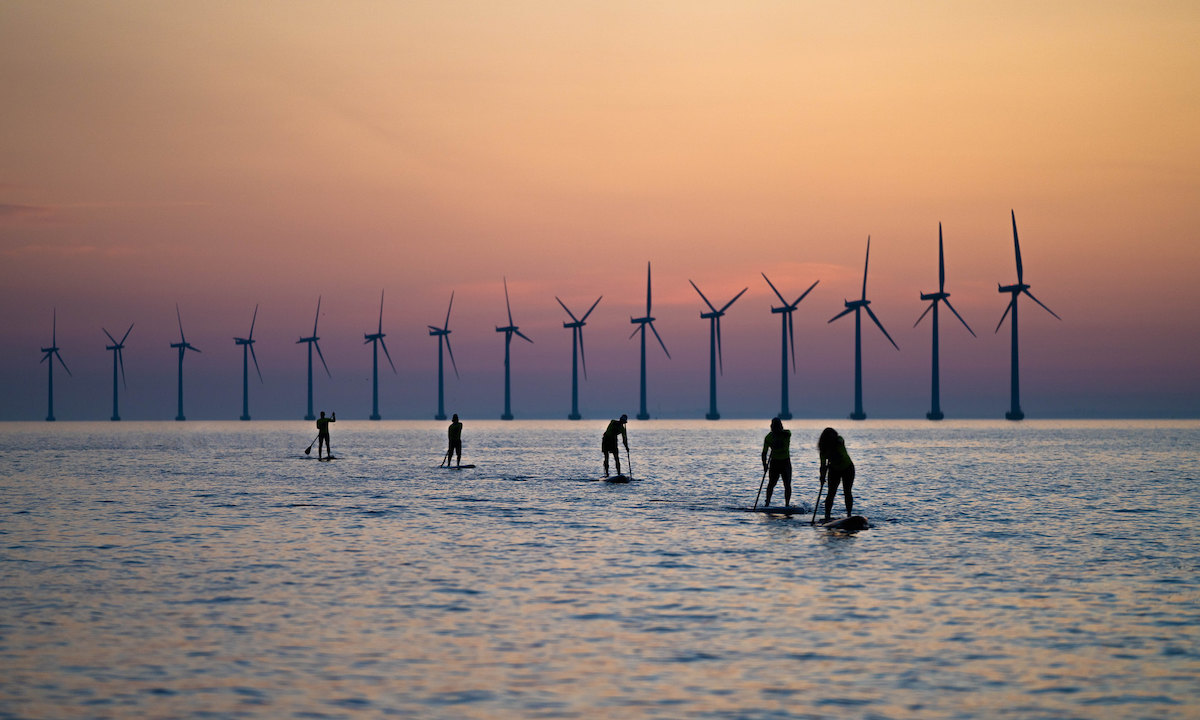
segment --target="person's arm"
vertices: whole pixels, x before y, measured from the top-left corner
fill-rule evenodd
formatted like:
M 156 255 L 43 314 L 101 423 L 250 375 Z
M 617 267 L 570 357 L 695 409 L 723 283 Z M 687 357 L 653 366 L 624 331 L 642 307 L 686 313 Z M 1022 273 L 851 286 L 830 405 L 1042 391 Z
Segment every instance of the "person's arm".
M 764 441 L 761 457 L 762 464 L 765 470 L 768 462 L 768 455 L 770 447 L 770 437 L 769 433 L 765 438 Z

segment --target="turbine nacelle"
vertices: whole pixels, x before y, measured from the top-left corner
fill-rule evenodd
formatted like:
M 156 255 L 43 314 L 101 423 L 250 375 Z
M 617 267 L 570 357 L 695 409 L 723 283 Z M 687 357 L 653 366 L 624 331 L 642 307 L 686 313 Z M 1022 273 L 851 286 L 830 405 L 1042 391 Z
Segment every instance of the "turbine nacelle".
M 944 292 L 939 292 L 935 293 L 920 293 L 920 300 L 933 301 L 939 301 L 944 300 L 949 297 L 950 293 Z
M 1027 292 L 1031 285 L 1023 283 L 1019 283 L 1017 284 L 1004 286 L 998 284 L 998 292 L 1003 293 L 1014 293 Z

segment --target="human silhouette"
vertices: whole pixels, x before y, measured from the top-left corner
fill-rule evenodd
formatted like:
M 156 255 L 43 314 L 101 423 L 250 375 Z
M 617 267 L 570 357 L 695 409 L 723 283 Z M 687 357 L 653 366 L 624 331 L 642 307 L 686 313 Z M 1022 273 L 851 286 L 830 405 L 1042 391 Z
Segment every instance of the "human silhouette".
M 842 487 L 847 517 L 852 515 L 853 501 L 852 488 L 855 475 L 855 468 L 846 449 L 844 440 L 833 428 L 827 427 L 822 432 L 817 443 L 820 457 L 820 478 L 823 484 L 828 479 L 828 488 L 824 508 L 824 519 L 828 522 L 839 483 Z
M 323 444 L 325 448 L 326 459 L 332 459 L 330 444 L 329 424 L 336 421 L 336 412 L 332 413 L 330 418 L 326 418 L 324 411 L 320 411 L 320 416 L 316 421 L 318 433 L 318 459 L 321 459 L 321 449 Z
M 461 441 L 462 425 L 457 414 L 453 414 L 451 423 L 448 428 L 448 436 L 449 446 L 443 463 L 448 466 L 452 454 L 456 455 L 456 465 L 461 467 L 461 459 L 462 445 Z
M 602 448 L 605 477 L 609 477 L 609 453 L 614 456 L 617 475 L 621 475 L 621 468 L 620 457 L 617 444 L 617 436 L 621 435 L 627 455 L 629 451 L 628 439 L 626 429 L 627 415 L 622 414 L 619 419 L 611 420 L 602 436 Z
M 765 505 L 769 507 L 772 494 L 777 482 L 782 478 L 785 500 L 785 506 L 790 505 L 792 468 L 790 457 L 790 447 L 791 431 L 784 429 L 780 417 L 775 417 L 770 424 L 770 431 L 765 437 L 761 456 L 765 472 L 769 469 L 769 480 L 766 490 L 766 496 Z

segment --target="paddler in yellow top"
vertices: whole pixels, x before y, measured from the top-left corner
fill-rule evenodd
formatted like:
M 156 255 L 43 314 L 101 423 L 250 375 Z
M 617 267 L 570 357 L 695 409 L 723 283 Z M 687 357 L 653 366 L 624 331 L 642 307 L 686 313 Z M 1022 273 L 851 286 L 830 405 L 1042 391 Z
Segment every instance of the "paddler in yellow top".
M 610 452 L 615 458 L 617 476 L 621 474 L 621 466 L 617 443 L 617 436 L 620 435 L 623 440 L 625 449 L 628 456 L 629 448 L 626 427 L 628 415 L 622 414 L 620 418 L 610 421 L 602 437 L 602 448 L 605 477 L 609 477 L 609 456 Z
M 855 473 L 855 468 L 846 449 L 844 439 L 832 428 L 827 427 L 822 432 L 818 441 L 818 447 L 820 459 L 820 478 L 823 485 L 828 476 L 829 485 L 824 506 L 824 519 L 829 522 L 832 507 L 839 483 L 842 486 L 847 517 L 852 515 L 853 502 L 852 489 Z
M 776 417 L 770 422 L 770 432 L 765 436 L 762 454 L 762 460 L 764 471 L 769 470 L 769 481 L 766 491 L 765 506 L 769 507 L 772 494 L 778 480 L 782 478 L 785 501 L 785 506 L 790 505 L 792 468 L 790 457 L 790 447 L 791 431 L 784 429 L 780 418 Z

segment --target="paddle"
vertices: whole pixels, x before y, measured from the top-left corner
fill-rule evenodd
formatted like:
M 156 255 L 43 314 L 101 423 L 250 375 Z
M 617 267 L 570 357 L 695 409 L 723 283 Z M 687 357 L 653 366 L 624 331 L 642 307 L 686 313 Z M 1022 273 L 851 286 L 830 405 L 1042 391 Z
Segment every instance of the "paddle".
M 448 448 L 448 449 L 442 461 L 439 465 L 439 467 L 445 467 L 450 457 L 452 452 L 452 448 Z
M 820 501 L 821 496 L 825 482 L 824 478 L 822 476 L 820 483 L 820 485 L 817 498 L 814 504 L 814 509 L 812 518 L 810 521 L 810 525 L 815 524 L 815 518 Z
M 311 449 L 313 445 L 318 441 L 316 440 L 320 437 L 320 433 L 310 444 L 305 450 L 304 453 L 307 455 L 311 454 Z
M 629 477 L 631 481 L 633 480 L 632 459 L 628 446 L 626 446 L 627 463 L 629 467 Z
M 762 480 L 760 480 L 760 486 L 758 490 L 754 504 L 754 509 L 757 509 L 757 504 L 762 491 L 763 485 L 764 485 L 768 470 L 768 463 L 763 463 L 763 473 Z

